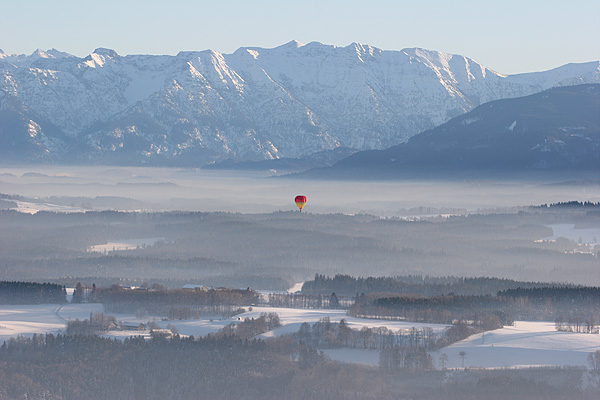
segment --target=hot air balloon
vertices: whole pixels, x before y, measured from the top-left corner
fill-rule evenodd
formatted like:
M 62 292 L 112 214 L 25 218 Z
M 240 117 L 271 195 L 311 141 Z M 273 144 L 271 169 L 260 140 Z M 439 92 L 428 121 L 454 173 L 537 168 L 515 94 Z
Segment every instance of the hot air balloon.
M 303 195 L 299 195 L 295 197 L 295 202 L 298 208 L 302 211 L 302 209 L 305 205 L 307 202 L 307 197 Z

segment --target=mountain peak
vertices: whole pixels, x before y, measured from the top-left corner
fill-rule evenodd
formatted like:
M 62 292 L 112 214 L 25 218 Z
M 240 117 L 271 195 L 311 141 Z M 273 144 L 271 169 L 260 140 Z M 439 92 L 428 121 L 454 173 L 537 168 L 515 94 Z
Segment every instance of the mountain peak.
M 110 58 L 113 59 L 118 57 L 119 56 L 117 52 L 116 51 L 112 49 L 104 48 L 101 47 L 94 50 L 93 53 L 94 54 L 100 55 L 106 58 Z
M 52 48 L 52 49 L 46 51 L 47 54 L 51 55 L 55 58 L 69 58 L 76 57 L 71 54 L 57 50 L 56 48 Z
M 84 59 L 84 64 L 91 68 L 102 67 L 110 60 L 115 60 L 121 57 L 115 51 L 111 49 L 103 48 L 98 48 Z
M 54 58 L 54 56 L 50 54 L 49 54 L 45 51 L 40 49 L 36 49 L 30 56 L 30 57 L 35 58 Z
M 254 59 L 258 58 L 260 54 L 264 54 L 264 52 L 284 53 L 306 46 L 306 45 L 295 40 L 293 40 L 284 44 L 273 48 L 253 47 L 240 47 L 233 53 L 238 55 L 243 54 L 250 54 Z
M 293 49 L 301 47 L 305 46 L 304 45 L 304 44 L 296 40 L 292 40 L 292 41 L 286 43 L 282 45 L 276 47 L 273 49 Z
M 345 47 L 345 48 L 351 50 L 349 51 L 355 52 L 360 57 L 364 55 L 368 55 L 372 56 L 376 53 L 380 53 L 382 50 L 378 48 L 374 47 L 370 45 L 367 45 L 356 42 L 352 42 L 351 44 Z

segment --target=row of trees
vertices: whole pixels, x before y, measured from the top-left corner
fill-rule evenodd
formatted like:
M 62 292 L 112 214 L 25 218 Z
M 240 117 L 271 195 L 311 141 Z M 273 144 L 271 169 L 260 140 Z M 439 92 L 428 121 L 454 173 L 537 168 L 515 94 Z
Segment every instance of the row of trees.
M 600 287 L 552 287 L 517 288 L 500 291 L 495 295 L 445 295 L 439 296 L 401 295 L 390 293 L 377 293 L 357 296 L 353 305 L 349 310 L 349 315 L 360 317 L 380 318 L 385 317 L 403 319 L 414 321 L 450 324 L 458 320 L 468 321 L 484 330 L 495 329 L 504 325 L 512 325 L 514 319 L 535 320 L 554 320 L 560 316 L 557 327 L 564 330 L 583 331 L 594 331 L 600 318 Z
M 328 316 L 313 324 L 303 323 L 297 332 L 292 335 L 298 345 L 303 345 L 309 348 L 319 349 L 350 348 L 378 350 L 387 352 L 391 350 L 404 352 L 408 354 L 412 351 L 427 351 L 436 350 L 463 339 L 479 331 L 481 331 L 463 321 L 458 322 L 450 326 L 441 332 L 435 332 L 431 327 L 392 330 L 384 326 L 371 328 L 364 326 L 360 329 L 354 329 L 349 326 L 346 320 L 342 319 L 339 323 L 331 322 Z M 412 362 L 407 368 L 416 368 Z
M 111 325 L 118 326 L 118 322 L 114 316 L 108 316 L 103 313 L 94 313 L 92 312 L 89 319 L 81 320 L 77 319 L 68 321 L 66 333 L 70 335 L 93 335 L 110 330 Z
M 557 331 L 583 333 L 598 334 L 600 330 L 599 331 L 598 323 L 594 316 L 589 316 L 585 319 L 577 315 L 569 316 L 566 318 L 560 315 L 555 319 L 555 327 Z
M 507 311 L 513 304 L 491 296 L 439 296 L 433 297 L 411 296 L 389 296 L 381 297 L 377 295 L 365 296 L 358 296 L 353 306 L 348 311 L 349 315 L 358 317 L 369 318 L 394 317 L 411 321 L 434 323 L 450 324 L 460 321 L 468 321 L 472 325 L 484 330 L 496 329 L 506 325 L 512 325 L 513 319 Z
M 538 320 L 554 320 L 560 317 L 567 323 L 570 318 L 573 323 L 589 322 L 595 326 L 600 319 L 600 288 L 581 286 L 575 287 L 550 286 L 537 288 L 518 288 L 498 292 L 497 298 L 508 299 L 515 305 L 514 313 L 519 319 Z
M 582 202 L 578 201 L 570 201 L 566 202 L 551 203 L 550 205 L 544 204 L 537 206 L 530 206 L 531 209 L 547 209 L 545 208 L 554 209 L 575 208 L 596 209 L 600 208 L 600 202 L 594 202 L 586 201 Z
M 312 347 L 322 349 L 343 347 L 379 350 L 393 348 L 397 346 L 402 347 L 424 348 L 430 350 L 436 348 L 441 336 L 435 333 L 433 329 L 428 327 L 419 329 L 415 328 L 391 330 L 386 327 L 379 327 L 371 328 L 364 326 L 359 330 L 351 328 L 344 318 L 338 323 L 331 322 L 328 316 L 312 325 L 304 322 L 293 336 L 300 342 Z
M 497 293 L 498 297 L 527 298 L 533 302 L 538 302 L 545 301 L 549 299 L 554 302 L 592 302 L 600 309 L 600 287 L 595 287 L 581 286 L 573 287 L 561 285 L 557 286 L 551 285 L 542 287 L 520 287 L 512 289 L 502 290 Z
M 416 370 L 427 370 L 433 368 L 433 361 L 431 357 L 424 348 L 417 348 L 396 346 L 389 349 L 385 349 L 380 352 L 379 367 L 384 370 L 391 372 L 397 372 L 401 370 L 411 369 Z
M 347 308 L 354 302 L 350 298 L 339 296 L 334 292 L 329 295 L 297 293 L 291 293 L 287 294 L 283 293 L 271 293 L 266 297 L 266 301 L 260 303 L 273 307 L 300 308 L 333 308 L 331 309 Z
M 232 323 L 223 328 L 222 333 L 225 334 L 233 334 L 242 339 L 249 339 L 266 332 L 281 327 L 281 323 L 278 314 L 274 313 L 261 313 L 261 315 L 257 318 L 246 317 L 243 321 L 238 324 Z
M 245 289 L 229 289 L 225 288 L 207 289 L 202 288 L 190 289 L 167 289 L 159 285 L 154 285 L 148 288 L 129 288 L 113 285 L 109 288 L 100 288 L 93 285 L 91 287 L 82 285 L 78 282 L 73 295 L 73 302 L 79 302 L 84 301 L 102 303 L 106 311 L 112 313 L 128 313 L 142 316 L 150 314 L 167 316 L 173 319 L 183 319 L 196 318 L 201 315 L 212 314 L 222 314 L 233 315 L 242 306 L 250 306 L 258 302 L 259 294 L 249 288 Z
M 432 296 L 438 296 L 450 294 L 461 295 L 492 295 L 502 290 L 517 288 L 531 288 L 548 286 L 548 284 L 537 282 L 524 282 L 508 279 L 484 277 L 472 278 L 448 276 L 444 277 L 436 277 L 417 275 L 410 275 L 390 277 L 354 277 L 349 275 L 337 274 L 332 277 L 316 273 L 314 279 L 305 282 L 301 293 L 313 295 L 335 292 L 347 296 L 354 296 L 361 293 L 365 294 L 376 293 L 390 293 Z

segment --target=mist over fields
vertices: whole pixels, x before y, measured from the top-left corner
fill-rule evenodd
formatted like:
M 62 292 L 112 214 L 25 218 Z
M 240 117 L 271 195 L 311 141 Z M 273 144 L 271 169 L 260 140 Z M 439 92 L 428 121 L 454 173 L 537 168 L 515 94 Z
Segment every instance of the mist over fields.
M 491 398 L 499 382 L 505 382 L 512 398 L 593 398 L 598 386 L 593 359 L 599 358 L 595 293 L 600 284 L 599 263 L 600 244 L 599 183 L 596 176 L 520 176 L 513 179 L 468 179 L 380 181 L 313 181 L 270 176 L 275 172 L 251 173 L 159 168 L 30 166 L 0 169 L 0 275 L 8 287 L 19 287 L 21 282 L 43 282 L 72 288 L 69 304 L 4 304 L 0 309 L 0 337 L 9 338 L 0 352 L 0 392 L 31 397 L 40 391 L 66 394 L 55 398 L 76 398 L 84 392 L 86 398 L 135 398 L 142 392 L 145 398 L 196 398 L 201 391 L 209 398 L 288 398 L 377 399 L 438 398 L 440 390 L 450 398 Z M 150 300 L 155 296 L 225 294 L 230 291 L 260 296 L 259 304 L 195 306 Z M 507 303 L 496 293 L 504 286 L 518 290 L 519 286 L 556 288 L 557 293 L 591 293 L 590 297 L 544 300 L 518 297 Z M 425 294 L 368 292 L 366 297 L 351 290 L 352 277 L 371 277 L 369 282 L 395 282 L 408 290 L 423 290 Z M 394 307 L 393 298 L 410 302 L 467 301 L 463 308 L 444 310 L 411 307 L 408 313 Z M 326 282 L 335 275 L 346 287 L 290 294 L 312 279 Z M 539 320 L 560 311 L 567 313 L 558 326 L 576 331 L 557 331 L 554 323 Z M 301 193 L 309 198 L 306 207 L 299 213 L 293 199 Z M 281 326 L 259 328 L 268 314 Z M 94 298 L 99 292 L 126 297 L 100 300 Z M 144 304 L 127 299 L 128 295 L 150 296 Z M 52 356 L 58 351 L 71 359 L 68 365 Z M 536 315 L 536 323 L 511 319 Z M 503 308 L 495 313 L 484 308 L 490 305 Z M 181 289 L 188 283 L 204 289 Z M 581 326 L 590 326 L 589 333 L 580 333 Z M 430 319 L 450 315 L 445 322 Z M 334 301 L 334 290 L 339 292 L 340 302 Z M 69 388 L 55 384 L 67 380 Z M 498 316 L 510 316 L 502 324 Z M 479 327 L 484 319 L 492 325 Z
M 0 168 L 0 193 L 45 198 L 52 197 L 51 202 L 76 207 L 89 202 L 93 210 L 202 211 L 218 211 L 252 213 L 297 210 L 292 200 L 297 193 L 308 196 L 308 205 L 304 211 L 310 213 L 367 213 L 379 216 L 397 216 L 430 214 L 421 210 L 410 210 L 419 207 L 433 207 L 431 214 L 446 214 L 473 212 L 479 210 L 553 203 L 564 201 L 596 201 L 600 196 L 600 182 L 595 174 L 533 174 L 484 179 L 459 176 L 455 179 L 435 180 L 357 181 L 331 181 L 273 178 L 273 172 L 210 171 L 198 169 L 153 168 L 99 166 L 32 166 L 26 167 Z
M 534 3 L 508 1 L 497 7 L 461 2 L 303 2 L 168 2 L 145 4 L 105 1 L 65 6 L 64 2 L 3 2 L 0 23 L 0 400 L 468 400 L 600 400 L 600 48 L 593 39 L 600 33 L 600 1 L 585 0 L 572 7 L 541 7 Z
M 22 195 L 12 201 L 27 213 L 2 212 L 2 271 L 7 279 L 58 279 L 66 277 L 159 281 L 194 282 L 204 284 L 282 290 L 317 273 L 386 276 L 415 274 L 438 276 L 487 276 L 533 281 L 600 284 L 597 258 L 600 218 L 592 211 L 532 209 L 527 206 L 572 201 L 593 201 L 599 199 L 600 187 L 596 181 L 544 182 L 529 180 L 511 181 L 467 181 L 325 182 L 271 178 L 266 175 L 229 173 L 179 169 L 83 167 L 2 169 L 0 193 Z M 300 214 L 292 201 L 297 193 L 308 196 L 308 204 Z M 37 210 L 70 211 L 56 214 L 45 212 L 29 215 Z M 562 237 L 552 236 L 560 230 Z

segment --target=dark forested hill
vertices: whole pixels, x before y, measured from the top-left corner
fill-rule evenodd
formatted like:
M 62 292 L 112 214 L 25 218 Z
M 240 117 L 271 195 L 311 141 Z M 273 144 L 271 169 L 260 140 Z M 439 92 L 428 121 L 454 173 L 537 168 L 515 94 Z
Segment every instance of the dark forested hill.
M 332 178 L 389 178 L 414 174 L 425 174 L 442 175 L 459 171 L 495 171 L 514 172 L 537 171 L 600 171 L 600 84 L 556 88 L 526 97 L 494 101 L 480 106 L 465 115 L 455 118 L 444 124 L 413 137 L 406 143 L 379 151 L 365 151 L 354 154 L 325 169 L 309 171 L 302 176 Z

